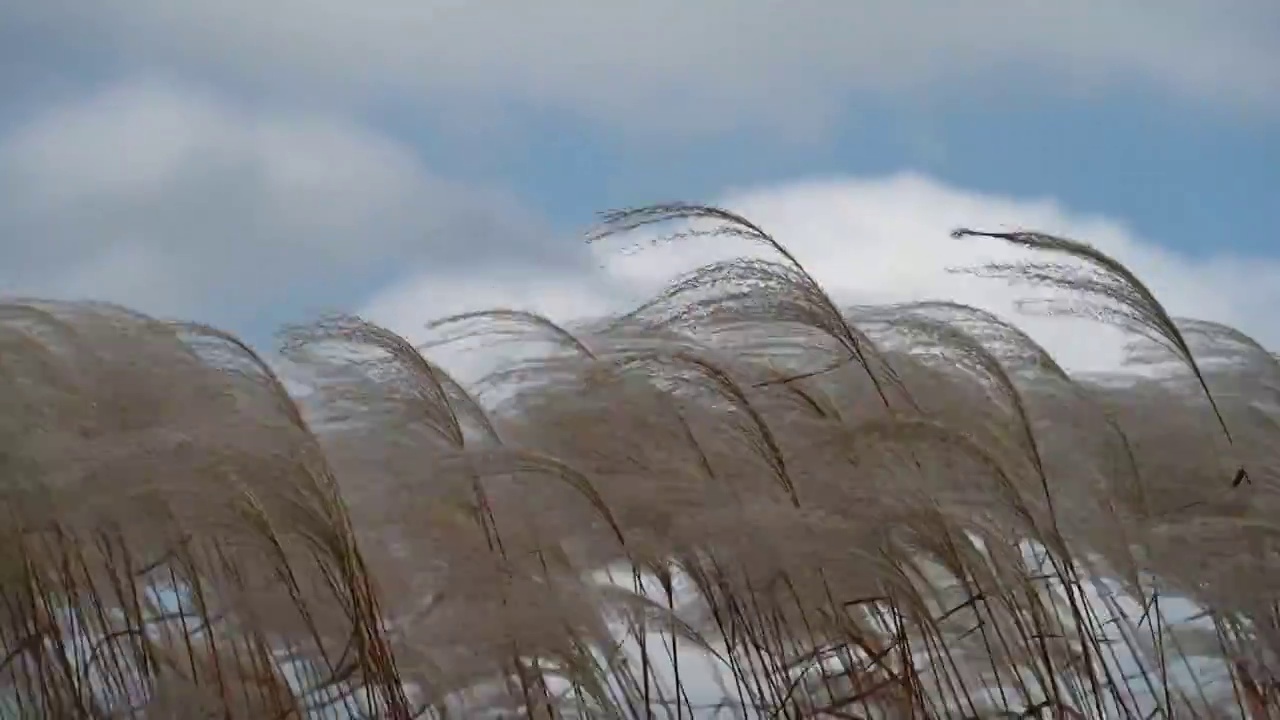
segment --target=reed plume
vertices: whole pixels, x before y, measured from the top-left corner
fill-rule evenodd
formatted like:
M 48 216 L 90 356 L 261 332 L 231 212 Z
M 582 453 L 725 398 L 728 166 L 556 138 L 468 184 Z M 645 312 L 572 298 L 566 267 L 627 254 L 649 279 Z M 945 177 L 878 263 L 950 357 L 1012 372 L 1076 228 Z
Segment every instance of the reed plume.
M 669 242 L 711 236 L 766 246 L 777 258 L 723 261 L 687 273 L 634 311 L 567 324 L 505 307 L 437 319 L 424 346 L 359 317 L 335 316 L 284 330 L 280 355 L 295 376 L 287 382 L 274 359 L 219 328 L 156 319 L 108 304 L 12 299 L 0 304 L 0 487 L 0 718 L 710 718 L 1267 717 L 1280 711 L 1280 527 L 1280 363 L 1256 340 L 1223 324 L 1172 318 L 1129 268 L 1083 243 L 1034 233 L 986 234 L 1083 267 L 1048 260 L 985 267 L 978 273 L 1045 284 L 1074 294 L 1064 309 L 1090 312 L 1135 334 L 1130 359 L 1146 371 L 1075 376 L 1008 318 L 945 300 L 842 308 L 782 244 L 745 218 L 715 207 L 675 204 L 608 214 L 592 240 L 676 225 Z M 430 356 L 440 345 L 474 339 L 512 341 L 521 351 L 475 383 L 462 383 Z

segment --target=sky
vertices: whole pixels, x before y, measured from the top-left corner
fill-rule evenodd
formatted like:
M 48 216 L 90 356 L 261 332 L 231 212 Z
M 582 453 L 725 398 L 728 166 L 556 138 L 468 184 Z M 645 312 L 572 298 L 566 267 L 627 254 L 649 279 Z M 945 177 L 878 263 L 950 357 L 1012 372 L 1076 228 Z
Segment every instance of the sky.
M 625 256 L 620 245 L 587 245 L 582 238 L 602 210 L 672 200 L 712 203 L 744 213 L 786 243 L 841 302 L 884 302 L 945 297 L 1009 314 L 1023 290 L 946 271 L 1001 255 L 988 241 L 950 239 L 954 226 L 1041 230 L 1090 242 L 1133 266 L 1173 313 L 1231 323 L 1276 348 L 1280 342 L 1280 92 L 1280 2 L 1252 0 L 888 1 L 772 0 L 633 1 L 289 0 L 0 1 L 0 295 L 114 300 L 155 315 L 210 321 L 269 348 L 277 327 L 335 311 L 357 312 L 414 338 L 431 319 L 453 312 L 499 306 L 538 310 L 560 321 L 618 311 L 702 261 L 751 250 L 729 242 L 685 244 Z M 1026 327 L 1073 368 L 1106 367 L 1119 357 L 1113 334 L 1057 319 L 1027 318 Z

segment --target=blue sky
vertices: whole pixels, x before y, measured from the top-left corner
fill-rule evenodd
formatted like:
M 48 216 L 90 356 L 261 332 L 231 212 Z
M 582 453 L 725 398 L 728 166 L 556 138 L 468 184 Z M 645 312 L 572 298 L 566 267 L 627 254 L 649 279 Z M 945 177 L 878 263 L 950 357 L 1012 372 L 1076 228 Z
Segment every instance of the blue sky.
M 961 282 L 942 267 L 976 258 L 945 236 L 952 225 L 1025 226 L 1082 237 L 1134 264 L 1177 312 L 1232 322 L 1270 342 L 1280 342 L 1272 312 L 1280 297 L 1280 7 L 1269 0 L 1171 0 L 1158 6 L 1088 0 L 1057 6 L 986 0 L 958 6 L 939 0 L 851 3 L 740 1 L 548 3 L 368 2 L 125 0 L 108 8 L 81 0 L 0 1 L 0 227 L 10 260 L 0 271 L 0 293 L 114 299 L 154 313 L 208 319 L 266 343 L 274 326 L 327 310 L 359 310 L 408 333 L 442 312 L 514 303 L 563 316 L 614 311 L 704 258 L 703 249 L 672 250 L 625 262 L 582 245 L 579 235 L 599 210 L 672 198 L 724 203 L 762 220 L 845 299 L 883 301 L 942 294 L 1007 312 L 1016 292 Z M 1030 319 L 1044 341 L 1070 354 L 1068 335 Z
M 730 129 L 669 152 L 655 153 L 647 143 L 629 144 L 626 135 L 549 113 L 523 112 L 517 148 L 487 153 L 473 147 L 462 157 L 432 130 L 393 118 L 383 121 L 390 130 L 413 138 L 434 168 L 510 187 L 569 230 L 583 223 L 598 209 L 661 200 L 714 197 L 729 187 L 773 184 L 807 176 L 882 175 L 907 170 L 926 172 L 950 184 L 985 192 L 1054 197 L 1071 207 L 1121 218 L 1146 237 L 1190 253 L 1280 251 L 1280 126 L 1270 119 L 1223 116 L 1164 98 L 1127 98 L 1110 95 L 1086 103 L 1047 97 L 1030 104 L 1008 100 L 982 105 L 955 100 L 931 108 L 884 101 L 860 104 L 827 138 L 806 145 Z

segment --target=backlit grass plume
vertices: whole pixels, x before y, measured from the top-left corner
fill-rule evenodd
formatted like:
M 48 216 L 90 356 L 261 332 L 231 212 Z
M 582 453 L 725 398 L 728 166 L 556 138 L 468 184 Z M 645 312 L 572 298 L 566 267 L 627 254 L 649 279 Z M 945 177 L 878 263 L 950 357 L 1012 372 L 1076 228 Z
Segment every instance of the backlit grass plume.
M 279 364 L 223 329 L 154 319 L 113 305 L 12 299 L 0 305 L 0 718 L 820 718 L 1266 718 L 1280 713 L 1280 473 L 1280 364 L 1260 343 L 1228 326 L 1172 317 L 1125 266 L 1083 243 L 1028 232 L 993 236 L 1083 267 L 1036 260 L 979 271 L 1068 290 L 1067 311 L 1091 313 L 1136 334 L 1131 360 L 1150 364 L 1171 352 L 1190 372 L 1073 376 L 1010 319 L 945 300 L 841 308 L 786 248 L 748 219 L 714 207 L 675 204 L 610 213 L 593 239 L 677 224 L 669 239 L 726 235 L 769 247 L 777 259 L 735 259 L 692 270 L 634 311 L 564 324 L 518 308 L 470 312 L 433 321 L 422 346 L 362 318 L 338 315 L 284 331 Z M 510 361 L 465 384 L 432 357 L 440 346 L 478 338 L 484 366 L 509 349 Z M 1249 484 L 1222 482 L 1223 467 L 1248 468 Z

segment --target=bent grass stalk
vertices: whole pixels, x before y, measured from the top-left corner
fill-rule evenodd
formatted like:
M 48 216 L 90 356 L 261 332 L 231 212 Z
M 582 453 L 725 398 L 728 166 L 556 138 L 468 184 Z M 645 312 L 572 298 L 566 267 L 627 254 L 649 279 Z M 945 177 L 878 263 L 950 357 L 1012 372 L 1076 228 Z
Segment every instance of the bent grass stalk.
M 1091 273 L 1049 263 L 988 266 L 980 273 L 1054 286 L 1151 345 L 1180 360 L 1186 374 L 1073 376 L 1008 319 L 946 301 L 842 310 L 793 253 L 750 220 L 718 207 L 672 204 L 610 213 L 592 240 L 684 222 L 673 237 L 726 236 L 749 240 L 783 259 L 721 261 L 687 274 L 634 312 L 571 326 L 518 308 L 466 313 L 434 321 L 422 346 L 363 319 L 339 315 L 287 331 L 283 351 L 312 387 L 297 398 L 264 355 L 230 333 L 199 324 L 161 322 L 111 304 L 13 300 L 0 308 L 0 490 L 7 514 L 0 549 L 0 717 L 149 718 L 204 711 L 226 718 L 705 718 L 986 718 L 1052 712 L 1064 718 L 1265 717 L 1277 712 L 1280 653 L 1277 456 L 1280 445 L 1280 362 L 1258 342 L 1228 326 L 1171 317 L 1131 270 L 1085 244 L 1042 234 L 962 231 L 1085 262 Z M 489 335 L 540 348 L 479 381 L 505 397 L 488 405 L 429 357 L 441 345 Z M 1215 480 L 1224 464 L 1239 467 L 1234 490 Z

